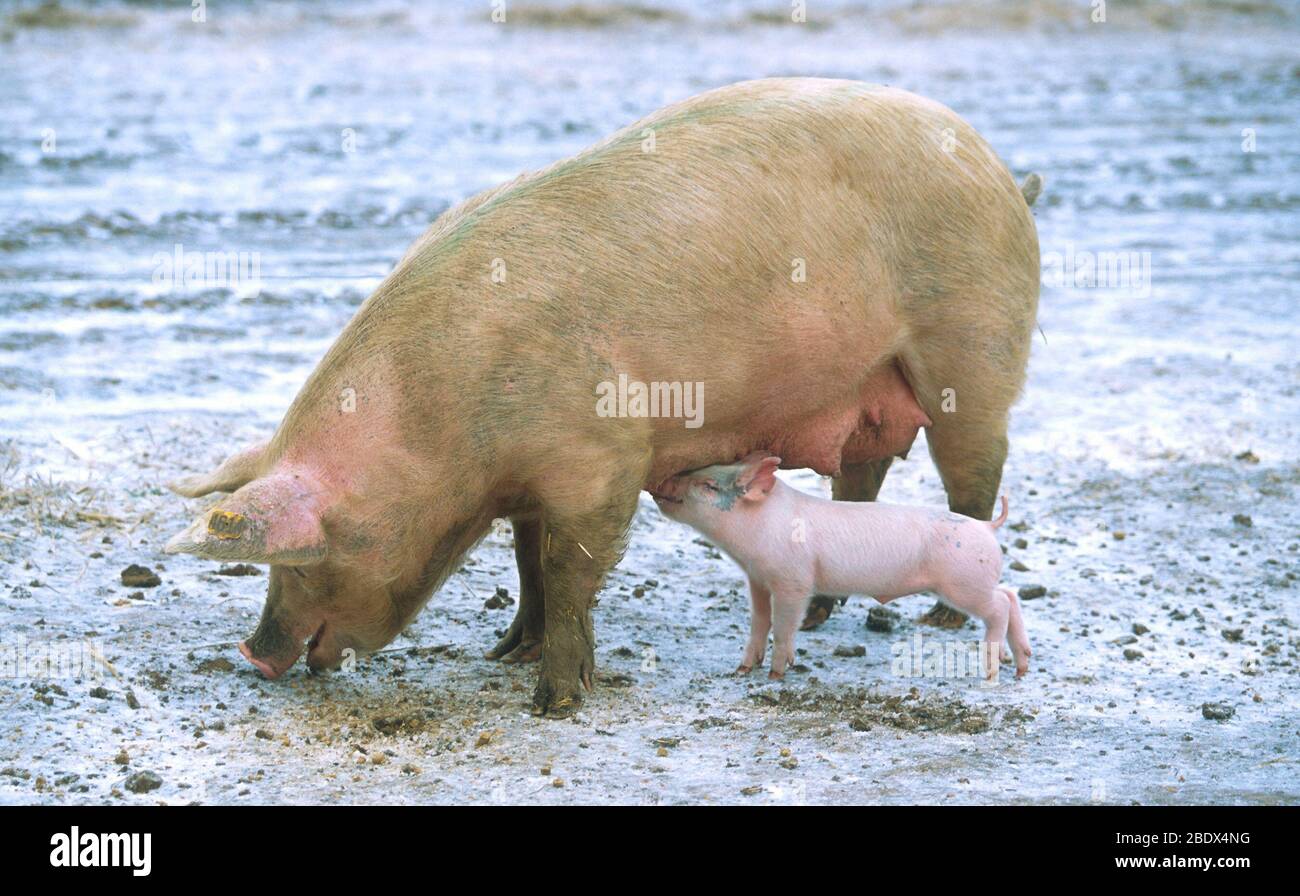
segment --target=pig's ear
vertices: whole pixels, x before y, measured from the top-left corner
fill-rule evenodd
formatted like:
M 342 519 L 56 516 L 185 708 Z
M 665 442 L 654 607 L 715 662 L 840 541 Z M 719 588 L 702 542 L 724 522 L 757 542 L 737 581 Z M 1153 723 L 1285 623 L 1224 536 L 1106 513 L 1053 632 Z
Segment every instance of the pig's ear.
M 255 480 L 245 485 L 199 517 L 186 529 L 171 539 L 164 548 L 167 553 L 189 553 L 216 560 L 298 566 L 313 564 L 325 559 L 326 540 L 320 517 L 324 504 L 324 492 L 317 482 L 305 473 L 279 472 Z
M 775 473 L 782 459 L 774 456 L 765 456 L 751 459 L 746 459 L 743 470 L 737 480 L 737 484 L 742 490 L 745 499 L 757 501 L 766 497 L 774 487 L 776 482 Z
M 174 492 L 186 497 L 199 497 L 215 492 L 232 492 L 251 482 L 261 471 L 261 462 L 270 442 L 264 442 L 252 446 L 229 457 L 214 471 L 205 475 L 201 474 L 182 477 L 169 483 L 167 487 Z

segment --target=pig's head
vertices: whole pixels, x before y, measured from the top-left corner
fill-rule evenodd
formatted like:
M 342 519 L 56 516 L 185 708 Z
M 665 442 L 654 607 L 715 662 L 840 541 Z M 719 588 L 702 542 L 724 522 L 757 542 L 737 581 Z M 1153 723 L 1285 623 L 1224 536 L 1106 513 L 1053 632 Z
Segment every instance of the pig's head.
M 266 603 L 256 632 L 238 646 L 242 654 L 267 677 L 276 678 L 293 665 L 307 646 L 307 663 L 314 669 L 338 667 L 348 648 L 361 655 L 379 648 L 395 637 L 440 580 L 437 572 L 450 563 L 454 546 L 447 547 L 447 565 L 440 556 L 417 555 L 405 566 L 396 539 L 421 527 L 401 524 L 400 504 L 388 495 L 375 495 L 391 515 L 381 517 L 367 511 L 356 496 L 334 486 L 312 468 L 278 464 L 270 470 L 250 469 L 238 476 L 191 478 L 172 484 L 174 490 L 191 498 L 214 491 L 234 490 L 167 543 L 166 553 L 184 552 L 215 560 L 271 565 Z M 380 532 L 400 533 L 386 540 Z
M 753 509 L 770 494 L 776 483 L 775 473 L 782 459 L 763 452 L 754 452 L 736 464 L 711 466 L 673 476 L 663 482 L 651 493 L 657 505 L 666 516 L 707 533 L 714 531 L 737 513 Z

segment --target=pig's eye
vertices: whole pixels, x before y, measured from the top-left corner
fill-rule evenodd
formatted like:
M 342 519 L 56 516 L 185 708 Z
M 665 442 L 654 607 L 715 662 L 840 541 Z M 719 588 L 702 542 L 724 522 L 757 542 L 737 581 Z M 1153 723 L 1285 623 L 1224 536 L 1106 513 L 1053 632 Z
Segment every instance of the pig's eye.
M 706 481 L 702 483 L 705 488 L 709 490 L 714 492 L 719 491 L 719 486 L 715 483 L 711 481 Z

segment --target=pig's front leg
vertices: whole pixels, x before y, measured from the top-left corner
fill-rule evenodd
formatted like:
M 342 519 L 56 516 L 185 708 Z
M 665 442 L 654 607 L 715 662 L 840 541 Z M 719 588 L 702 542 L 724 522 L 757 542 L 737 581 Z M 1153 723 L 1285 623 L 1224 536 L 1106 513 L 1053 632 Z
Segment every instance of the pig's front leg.
M 771 592 L 751 578 L 749 582 L 751 599 L 751 632 L 740 664 L 736 671 L 741 674 L 747 674 L 756 666 L 761 665 L 765 653 L 772 620 Z
M 540 519 L 533 517 L 512 517 L 512 526 L 516 560 L 520 583 L 520 602 L 515 618 L 505 635 L 484 657 L 494 660 L 499 659 L 506 663 L 530 663 L 541 657 L 545 604 L 541 550 L 542 544 L 542 527 Z
M 795 663 L 795 637 L 810 601 L 811 595 L 805 591 L 800 592 L 773 590 L 772 597 L 773 632 L 773 647 L 769 679 L 782 679 L 786 670 Z
M 617 563 L 626 544 L 626 534 L 636 510 L 642 475 L 623 478 L 628 485 L 609 489 L 607 502 L 583 512 L 568 512 L 547 507 L 543 512 L 542 559 L 545 599 L 543 643 L 539 679 L 534 696 L 534 713 L 551 718 L 566 718 L 581 706 L 583 689 L 591 690 L 594 673 L 594 634 L 591 611 L 606 574 Z

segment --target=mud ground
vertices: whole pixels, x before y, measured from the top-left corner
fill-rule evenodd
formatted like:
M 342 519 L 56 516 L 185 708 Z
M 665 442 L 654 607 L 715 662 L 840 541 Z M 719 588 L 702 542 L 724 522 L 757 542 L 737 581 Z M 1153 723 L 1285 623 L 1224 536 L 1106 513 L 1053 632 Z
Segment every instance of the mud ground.
M 85 674 L 0 679 L 0 801 L 48 803 L 683 803 L 1283 803 L 1300 797 L 1294 606 L 1297 551 L 1294 469 L 1231 455 L 1136 476 L 1017 451 L 1007 477 L 1014 510 L 1005 533 L 1012 585 L 1046 589 L 1023 607 L 1034 650 L 1029 676 L 988 689 L 952 663 L 934 672 L 932 645 L 973 644 L 979 631 L 939 632 L 914 622 L 931 602 L 922 595 L 896 601 L 892 633 L 867 628 L 868 600 L 856 598 L 819 630 L 799 636 L 800 666 L 781 684 L 732 674 L 747 627 L 747 596 L 731 563 L 643 500 L 631 549 L 603 592 L 597 611 L 599 682 L 576 719 L 546 722 L 527 712 L 535 671 L 480 658 L 512 616 L 517 589 L 507 524 L 488 538 L 397 643 L 349 671 L 312 676 L 301 663 L 277 683 L 262 680 L 233 647 L 254 626 L 265 586 L 265 571 L 230 576 L 218 563 L 160 555 L 158 547 L 205 502 L 182 502 L 157 486 L 195 444 L 223 444 L 232 428 L 214 420 L 113 434 L 129 447 L 119 464 L 86 463 L 82 476 L 19 488 L 23 459 L 13 456 L 0 511 L 5 538 L 1 605 L 8 647 L 25 643 L 27 659 L 72 656 Z M 922 449 L 892 471 L 883 497 L 905 501 L 934 495 L 938 481 Z M 154 588 L 122 584 L 122 571 L 132 563 L 148 566 L 160 580 Z M 919 636 L 924 644 L 916 670 L 896 660 Z M 826 488 L 816 477 L 795 476 L 804 488 Z

